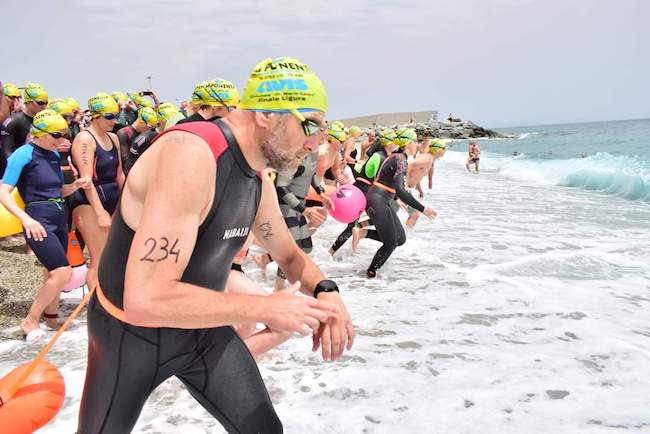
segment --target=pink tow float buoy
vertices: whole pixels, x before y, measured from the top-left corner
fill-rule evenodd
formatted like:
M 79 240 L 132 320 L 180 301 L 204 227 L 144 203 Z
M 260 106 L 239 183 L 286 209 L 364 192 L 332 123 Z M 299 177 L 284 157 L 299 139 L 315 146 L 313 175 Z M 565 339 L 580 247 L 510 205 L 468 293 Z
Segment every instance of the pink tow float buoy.
M 357 220 L 366 207 L 366 198 L 362 191 L 353 185 L 344 185 L 339 187 L 331 194 L 330 198 L 333 203 L 335 208 L 330 214 L 336 220 L 343 223 L 350 223 Z

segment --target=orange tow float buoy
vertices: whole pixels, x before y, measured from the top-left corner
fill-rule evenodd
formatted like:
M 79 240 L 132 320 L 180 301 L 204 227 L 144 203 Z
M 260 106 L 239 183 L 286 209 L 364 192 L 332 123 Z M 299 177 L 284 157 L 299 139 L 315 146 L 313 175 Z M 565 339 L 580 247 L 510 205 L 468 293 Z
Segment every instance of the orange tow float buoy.
M 20 220 L 7 210 L 4 206 L 0 205 L 0 238 L 20 233 L 22 232 L 22 224 Z M 11 194 L 12 199 L 16 202 L 21 209 L 24 209 L 25 205 L 17 189 L 14 189 Z
M 15 434 L 30 434 L 46 424 L 57 414 L 63 403 L 65 396 L 65 386 L 63 377 L 57 368 L 45 360 L 40 360 L 34 369 L 22 383 L 14 394 L 5 402 L 2 397 L 8 396 L 9 390 L 20 378 L 33 362 L 26 363 L 16 368 L 0 380 L 0 426 L 3 432 Z

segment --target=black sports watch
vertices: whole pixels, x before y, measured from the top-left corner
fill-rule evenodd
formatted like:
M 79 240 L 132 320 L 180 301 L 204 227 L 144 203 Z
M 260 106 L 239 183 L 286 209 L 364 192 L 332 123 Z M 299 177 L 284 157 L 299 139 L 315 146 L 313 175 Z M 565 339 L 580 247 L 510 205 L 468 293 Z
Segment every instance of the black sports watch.
M 334 281 L 330 280 L 322 280 L 317 284 L 315 289 L 314 292 L 314 298 L 317 298 L 318 295 L 323 292 L 339 292 L 339 289 L 337 285 Z

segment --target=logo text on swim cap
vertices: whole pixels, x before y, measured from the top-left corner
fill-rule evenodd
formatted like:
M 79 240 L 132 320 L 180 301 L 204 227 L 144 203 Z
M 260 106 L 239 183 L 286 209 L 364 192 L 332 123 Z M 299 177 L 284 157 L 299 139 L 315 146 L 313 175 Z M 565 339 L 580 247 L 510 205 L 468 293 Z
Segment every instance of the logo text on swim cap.
M 260 93 L 276 92 L 281 91 L 286 89 L 291 90 L 297 90 L 304 91 L 308 90 L 308 85 L 306 84 L 304 79 L 282 79 L 278 80 L 269 80 L 263 81 L 258 85 L 257 92 Z
M 265 65 L 264 70 L 265 71 L 281 69 L 287 69 L 303 71 L 308 71 L 309 69 L 307 65 L 290 62 L 279 62 L 275 63 L 269 63 Z

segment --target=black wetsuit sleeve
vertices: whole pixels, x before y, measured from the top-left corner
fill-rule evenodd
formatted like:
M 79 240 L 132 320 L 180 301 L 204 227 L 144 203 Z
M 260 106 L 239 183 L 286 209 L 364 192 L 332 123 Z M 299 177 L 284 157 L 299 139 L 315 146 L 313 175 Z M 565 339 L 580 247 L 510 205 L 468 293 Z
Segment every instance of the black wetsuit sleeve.
M 420 212 L 423 212 L 425 207 L 416 199 L 404 188 L 405 184 L 405 177 L 407 169 L 407 164 L 406 157 L 397 160 L 397 164 L 398 166 L 395 172 L 394 179 L 394 184 L 396 192 L 397 197 L 403 202 L 408 205 Z
M 26 138 L 26 134 L 21 134 L 22 130 L 20 123 L 17 119 L 11 119 L 4 129 L 3 134 L 3 150 L 6 157 L 8 157 L 12 153 L 19 147 L 25 143 L 19 143 L 20 141 L 24 142 Z M 22 139 L 20 138 L 22 135 Z
M 314 175 L 312 175 L 310 183 L 311 183 L 311 185 L 314 189 L 319 195 L 322 193 L 322 188 L 318 183 L 316 179 L 316 175 L 314 172 Z

